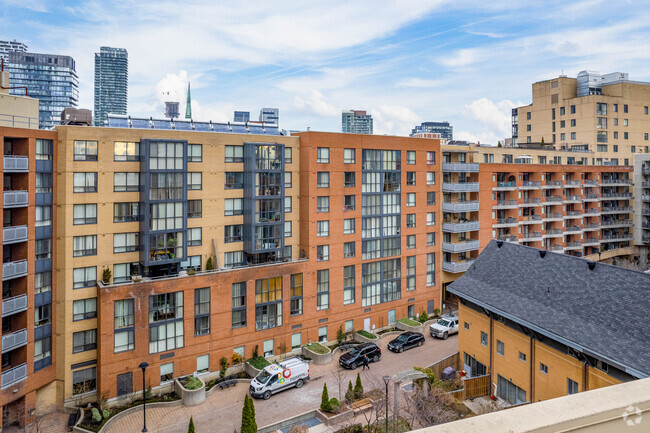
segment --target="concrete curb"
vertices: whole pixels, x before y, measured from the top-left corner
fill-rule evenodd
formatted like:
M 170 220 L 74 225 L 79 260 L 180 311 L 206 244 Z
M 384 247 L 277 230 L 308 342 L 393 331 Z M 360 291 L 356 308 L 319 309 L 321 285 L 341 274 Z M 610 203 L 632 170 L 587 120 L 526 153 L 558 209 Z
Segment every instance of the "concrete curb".
M 329 352 L 324 354 L 320 354 L 315 352 L 309 349 L 306 345 L 302 347 L 303 356 L 307 357 L 311 359 L 315 365 L 323 365 L 328 364 L 332 361 L 333 353 L 332 349 L 327 346 L 321 345 L 329 350 Z
M 103 433 L 111 423 L 129 414 L 138 410 L 142 410 L 142 405 L 137 405 L 121 412 L 111 417 L 102 427 L 97 433 Z M 173 407 L 182 405 L 182 400 L 175 400 L 177 401 L 165 402 L 158 402 L 148 403 L 147 406 L 149 408 L 166 407 Z M 85 429 L 79 426 L 79 425 L 84 418 L 85 410 L 81 407 L 81 416 L 77 423 L 73 428 L 73 432 L 78 433 L 95 433 L 90 430 Z

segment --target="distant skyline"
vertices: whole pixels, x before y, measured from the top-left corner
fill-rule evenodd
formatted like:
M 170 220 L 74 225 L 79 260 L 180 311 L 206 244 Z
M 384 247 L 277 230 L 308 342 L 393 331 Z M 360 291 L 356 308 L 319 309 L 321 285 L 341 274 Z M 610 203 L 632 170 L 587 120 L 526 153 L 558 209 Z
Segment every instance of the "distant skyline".
M 493 143 L 510 136 L 510 108 L 531 102 L 531 83 L 564 74 L 575 77 L 581 69 L 628 72 L 631 80 L 650 81 L 650 0 L 607 2 L 601 0 L 528 2 L 441 0 L 360 1 L 350 3 L 241 1 L 237 2 L 128 0 L 120 2 L 92 1 L 73 6 L 59 1 L 35 0 L 3 0 L 0 18 L 0 40 L 17 40 L 27 44 L 31 52 L 69 55 L 75 59 L 80 82 L 80 108 L 93 108 L 94 53 L 102 46 L 124 47 L 129 51 L 129 115 L 163 117 L 165 100 L 176 100 L 184 104 L 188 80 L 192 83 L 192 110 L 195 120 L 229 121 L 235 109 L 256 113 L 263 107 L 278 107 L 281 113 L 280 128 L 340 131 L 342 109 L 363 109 L 373 116 L 375 134 L 408 135 L 414 126 L 424 121 L 448 121 L 454 126 L 454 138 Z

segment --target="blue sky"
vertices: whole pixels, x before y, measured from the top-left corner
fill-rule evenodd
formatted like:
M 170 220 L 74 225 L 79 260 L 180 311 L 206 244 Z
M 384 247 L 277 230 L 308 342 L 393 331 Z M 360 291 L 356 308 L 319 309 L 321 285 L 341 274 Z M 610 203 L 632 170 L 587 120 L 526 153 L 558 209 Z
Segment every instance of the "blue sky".
M 249 110 L 254 119 L 262 106 L 279 107 L 281 128 L 339 131 L 341 109 L 364 109 L 374 114 L 376 134 L 406 135 L 421 121 L 449 120 L 454 125 L 456 138 L 492 143 L 510 135 L 510 107 L 531 102 L 531 83 L 564 74 L 574 76 L 583 69 L 628 72 L 633 80 L 650 81 L 650 1 L 465 1 L 421 0 L 339 2 L 335 1 L 177 1 L 161 0 L 85 1 L 74 7 L 72 2 L 38 0 L 0 0 L 0 39 L 16 39 L 27 43 L 31 51 L 71 55 L 75 58 L 80 79 L 80 106 L 93 108 L 93 55 L 103 44 L 129 50 L 129 114 L 140 116 L 162 116 L 165 100 L 180 100 L 183 107 L 188 79 L 192 83 L 193 115 L 198 120 L 231 121 L 233 110 Z

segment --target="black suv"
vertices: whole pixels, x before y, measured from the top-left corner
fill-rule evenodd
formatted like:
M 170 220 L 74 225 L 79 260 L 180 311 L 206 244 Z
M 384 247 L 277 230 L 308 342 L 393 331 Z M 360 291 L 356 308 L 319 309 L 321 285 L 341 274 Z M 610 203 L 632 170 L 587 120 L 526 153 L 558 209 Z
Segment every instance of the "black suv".
M 399 336 L 388 343 L 388 349 L 392 351 L 401 353 L 405 350 L 418 346 L 419 347 L 424 343 L 425 339 L 423 334 L 409 331 L 401 334 Z
M 339 363 L 342 367 L 350 369 L 355 369 L 359 366 L 363 365 L 363 361 L 364 355 L 368 357 L 369 361 L 378 362 L 381 357 L 381 350 L 375 343 L 362 343 L 349 350 L 348 352 L 341 355 L 339 359 Z

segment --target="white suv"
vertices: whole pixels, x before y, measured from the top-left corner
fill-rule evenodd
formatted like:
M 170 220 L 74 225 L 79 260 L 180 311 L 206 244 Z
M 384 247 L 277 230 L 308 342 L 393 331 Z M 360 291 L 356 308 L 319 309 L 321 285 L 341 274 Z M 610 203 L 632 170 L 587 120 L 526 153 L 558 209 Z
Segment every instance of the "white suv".
M 458 333 L 458 324 L 459 320 L 457 316 L 453 315 L 445 315 L 435 323 L 430 325 L 430 335 L 433 337 L 440 337 L 446 340 L 450 334 Z

